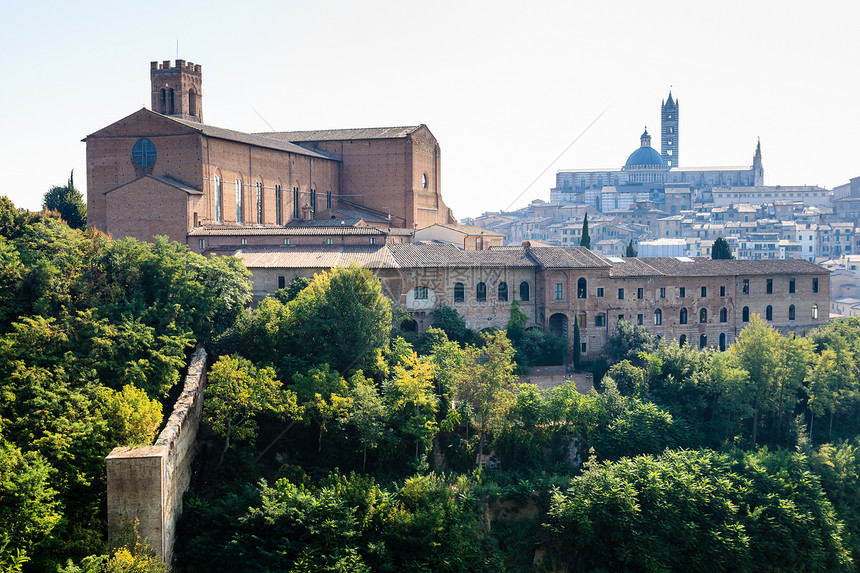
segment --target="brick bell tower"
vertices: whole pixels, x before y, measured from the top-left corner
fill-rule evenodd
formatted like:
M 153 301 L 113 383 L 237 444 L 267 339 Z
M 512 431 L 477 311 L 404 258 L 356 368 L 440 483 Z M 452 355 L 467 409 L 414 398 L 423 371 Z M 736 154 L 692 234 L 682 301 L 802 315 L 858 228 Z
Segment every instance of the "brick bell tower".
M 162 114 L 202 123 L 202 66 L 181 59 L 177 59 L 173 68 L 169 59 L 160 64 L 155 61 L 151 62 L 152 110 Z

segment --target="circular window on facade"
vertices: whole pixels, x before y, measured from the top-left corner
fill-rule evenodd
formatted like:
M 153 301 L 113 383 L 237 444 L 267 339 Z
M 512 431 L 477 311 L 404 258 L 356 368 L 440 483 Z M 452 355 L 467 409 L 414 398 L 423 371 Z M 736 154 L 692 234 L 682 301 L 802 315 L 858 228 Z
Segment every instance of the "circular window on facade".
M 156 148 L 153 142 L 148 139 L 139 139 L 134 145 L 132 151 L 132 158 L 134 165 L 140 168 L 146 169 L 150 167 L 155 163 L 157 155 Z
M 427 175 L 428 174 L 424 173 L 422 175 L 422 187 L 426 189 L 428 185 Z

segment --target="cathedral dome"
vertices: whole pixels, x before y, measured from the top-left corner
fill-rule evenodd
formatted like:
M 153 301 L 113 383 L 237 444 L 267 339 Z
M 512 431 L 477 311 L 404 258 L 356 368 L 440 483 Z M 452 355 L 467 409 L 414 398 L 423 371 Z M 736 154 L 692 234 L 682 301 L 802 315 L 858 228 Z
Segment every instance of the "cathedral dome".
M 641 146 L 630 155 L 625 165 L 625 169 L 635 168 L 639 167 L 652 168 L 656 166 L 664 167 L 666 165 L 660 153 L 651 147 L 651 138 L 646 129 L 640 138 L 641 142 Z
M 640 147 L 629 156 L 625 165 L 626 168 L 641 166 L 664 166 L 665 163 L 661 155 L 653 147 Z

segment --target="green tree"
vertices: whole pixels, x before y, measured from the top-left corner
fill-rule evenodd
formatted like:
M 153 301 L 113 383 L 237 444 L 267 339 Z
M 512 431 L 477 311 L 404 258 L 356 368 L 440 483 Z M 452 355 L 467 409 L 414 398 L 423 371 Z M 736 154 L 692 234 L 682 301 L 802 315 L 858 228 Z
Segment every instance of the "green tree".
M 224 457 L 233 440 L 255 440 L 257 433 L 256 416 L 264 412 L 270 413 L 283 418 L 294 417 L 298 412 L 295 394 L 282 389 L 281 382 L 275 379 L 275 371 L 269 367 L 258 368 L 248 360 L 238 356 L 220 358 L 212 367 L 209 372 L 203 411 L 205 420 L 212 428 L 214 432 L 226 441 L 220 455 L 219 466 L 223 463 Z
M 504 332 L 482 334 L 483 346 L 479 347 L 470 345 L 466 347 L 463 364 L 455 376 L 456 392 L 457 398 L 469 404 L 475 412 L 477 429 L 479 434 L 478 463 L 483 460 L 484 445 L 487 433 L 498 427 L 505 417 L 513 402 L 513 385 L 516 381 L 514 370 L 513 358 L 515 351 Z
M 634 247 L 633 243 L 633 239 L 631 238 L 626 248 L 624 257 L 636 257 L 638 256 L 638 252 L 636 248 Z
M 352 407 L 346 418 L 346 424 L 353 427 L 358 435 L 362 451 L 362 472 L 366 472 L 367 453 L 368 449 L 376 449 L 384 436 L 386 428 L 387 414 L 384 402 L 373 381 L 367 379 L 359 372 L 354 375 L 350 382 L 351 387 L 350 394 L 352 401 Z
M 711 254 L 711 258 L 715 260 L 720 259 L 734 259 L 729 243 L 723 237 L 717 237 L 712 245 Z
M 82 229 L 86 228 L 87 220 L 87 212 L 82 193 L 73 184 L 73 170 L 67 185 L 63 186 L 55 186 L 45 193 L 43 201 L 43 207 L 47 209 L 59 212 L 63 220 L 71 227 L 77 229 Z
M 462 343 L 467 340 L 467 330 L 465 322 L 456 310 L 451 307 L 442 306 L 434 310 L 434 319 L 433 326 L 444 331 L 449 339 Z
M 587 212 L 584 217 L 580 242 L 580 246 L 591 249 L 591 241 L 589 233 L 588 218 Z
M 574 320 L 573 341 L 573 365 L 575 369 L 579 368 L 581 361 L 581 334 L 578 320 Z
M 295 299 L 298 294 L 311 283 L 311 279 L 303 276 L 296 276 L 289 284 L 286 288 L 280 289 L 274 295 L 281 303 L 286 304 Z
M 412 351 L 403 363 L 395 365 L 393 369 L 393 378 L 385 386 L 385 398 L 391 412 L 396 415 L 395 426 L 404 434 L 412 438 L 414 445 L 414 463 L 417 469 L 426 467 L 424 456 L 432 441 L 437 429 L 435 415 L 438 410 L 439 399 L 433 391 L 434 367 L 430 361 L 421 359 Z
M 612 361 L 629 360 L 636 360 L 641 352 L 652 352 L 657 346 L 657 337 L 649 332 L 644 326 L 635 325 L 623 319 L 618 321 L 616 327 L 609 337 L 604 351 L 608 360 Z

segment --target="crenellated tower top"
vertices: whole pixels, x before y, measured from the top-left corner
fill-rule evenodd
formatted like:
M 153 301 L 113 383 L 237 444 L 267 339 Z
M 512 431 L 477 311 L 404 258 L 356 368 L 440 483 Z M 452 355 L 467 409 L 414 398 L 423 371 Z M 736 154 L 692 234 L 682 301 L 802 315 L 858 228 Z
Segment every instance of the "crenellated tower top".
M 155 61 L 151 62 L 152 110 L 165 115 L 202 122 L 202 66 L 178 58 L 171 67 L 171 60 L 166 60 L 161 63 Z

